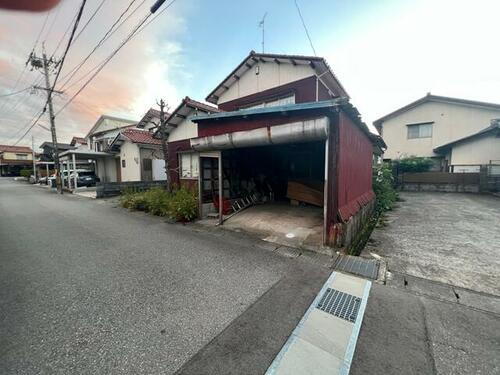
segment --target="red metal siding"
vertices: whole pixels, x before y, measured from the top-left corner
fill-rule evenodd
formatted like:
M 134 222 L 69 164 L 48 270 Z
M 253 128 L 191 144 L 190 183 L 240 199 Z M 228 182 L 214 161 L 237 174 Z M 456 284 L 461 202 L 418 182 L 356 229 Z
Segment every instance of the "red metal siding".
M 180 185 L 179 172 L 179 161 L 178 154 L 179 152 L 191 150 L 190 139 L 185 139 L 187 140 L 182 140 L 168 143 L 169 166 L 170 172 L 169 170 L 170 180 L 171 184 Z
M 295 103 L 302 103 L 316 101 L 316 76 L 312 76 L 299 80 L 266 90 L 227 102 L 218 104 L 219 108 L 225 111 L 234 111 L 252 104 L 261 102 L 294 93 L 295 95 Z M 321 90 L 322 95 L 324 95 L 325 89 L 324 86 Z M 329 98 L 327 96 L 324 100 Z
M 372 163 L 373 147 L 371 141 L 368 137 L 345 113 L 341 112 L 339 116 L 339 133 L 338 166 L 338 210 L 342 220 L 346 221 L 358 212 L 360 208 L 375 198 L 372 189 Z

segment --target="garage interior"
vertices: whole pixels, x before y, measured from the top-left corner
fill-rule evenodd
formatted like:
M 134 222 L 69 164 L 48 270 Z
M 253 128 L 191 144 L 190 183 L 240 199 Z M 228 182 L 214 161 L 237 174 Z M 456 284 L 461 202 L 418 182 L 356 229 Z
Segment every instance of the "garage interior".
M 245 231 L 258 235 L 262 239 L 279 244 L 307 248 L 316 248 L 322 244 L 323 233 L 325 162 L 325 141 L 316 141 L 312 142 L 284 144 L 231 149 L 222 151 L 222 165 L 224 208 L 224 226 L 229 229 Z M 250 197 L 254 197 L 256 203 L 244 204 L 250 201 Z M 211 171 L 211 176 L 219 175 Z

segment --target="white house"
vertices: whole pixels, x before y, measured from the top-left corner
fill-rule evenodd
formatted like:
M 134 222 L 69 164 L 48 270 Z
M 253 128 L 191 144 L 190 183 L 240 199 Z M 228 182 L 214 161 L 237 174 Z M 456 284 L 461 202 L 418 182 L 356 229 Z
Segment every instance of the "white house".
M 494 129 L 485 133 L 481 133 L 491 126 L 492 120 L 500 118 L 500 104 L 489 103 L 439 96 L 429 94 L 424 97 L 392 112 L 375 121 L 375 125 L 387 145 L 387 149 L 383 156 L 385 160 L 394 160 L 405 156 L 432 157 L 435 161 L 436 169 L 460 171 L 478 169 L 480 164 L 488 164 L 492 161 L 499 159 L 500 140 L 494 137 Z

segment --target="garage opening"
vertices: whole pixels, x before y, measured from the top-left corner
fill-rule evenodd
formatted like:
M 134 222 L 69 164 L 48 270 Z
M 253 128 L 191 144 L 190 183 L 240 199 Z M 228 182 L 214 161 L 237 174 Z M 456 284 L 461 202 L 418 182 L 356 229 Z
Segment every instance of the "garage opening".
M 266 240 L 286 245 L 315 248 L 322 244 L 323 230 L 325 163 L 325 141 L 314 141 L 305 143 L 296 143 L 231 149 L 222 151 L 223 196 L 226 204 L 231 204 L 233 209 L 224 224 L 227 228 L 256 233 Z

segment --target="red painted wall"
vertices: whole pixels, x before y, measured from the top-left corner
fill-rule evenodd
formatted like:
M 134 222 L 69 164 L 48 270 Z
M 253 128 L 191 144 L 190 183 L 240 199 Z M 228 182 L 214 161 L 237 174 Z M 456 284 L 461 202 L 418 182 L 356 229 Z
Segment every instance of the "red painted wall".
M 169 167 L 170 171 L 169 172 L 171 185 L 172 184 L 180 186 L 179 169 L 179 161 L 178 152 L 186 151 L 191 150 L 190 139 L 185 139 L 187 140 L 182 140 L 168 143 Z
M 266 90 L 230 101 L 219 104 L 219 108 L 225 111 L 233 111 L 268 100 L 270 100 L 292 94 L 295 94 L 295 103 L 302 103 L 316 101 L 316 76 L 312 76 L 299 80 Z M 327 100 L 332 98 L 328 93 L 328 89 L 319 81 L 318 92 L 319 100 Z
M 344 112 L 339 113 L 338 160 L 337 168 L 338 188 L 338 210 L 341 218 L 345 221 L 358 212 L 360 208 L 374 198 L 374 194 L 372 190 L 372 162 L 373 148 L 371 140 L 368 137 Z

